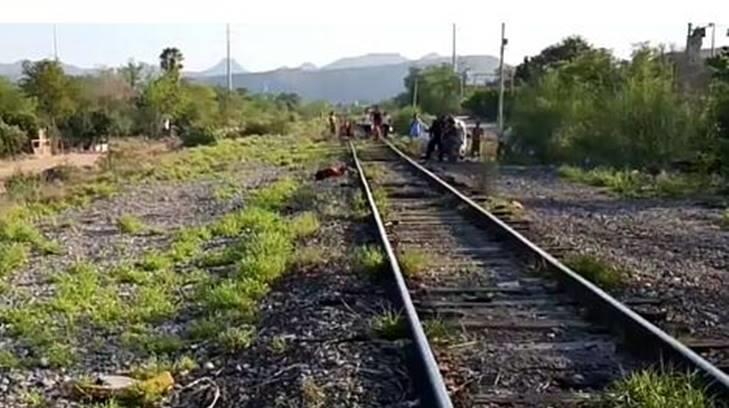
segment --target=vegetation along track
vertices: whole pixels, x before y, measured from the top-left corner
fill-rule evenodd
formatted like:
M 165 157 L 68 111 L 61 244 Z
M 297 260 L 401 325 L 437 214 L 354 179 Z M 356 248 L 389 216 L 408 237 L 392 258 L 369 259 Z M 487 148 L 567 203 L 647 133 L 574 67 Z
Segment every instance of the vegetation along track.
M 729 386 L 728 376 L 629 308 L 573 272 L 504 223 L 390 145 L 376 145 L 361 150 L 361 163 L 353 146 L 353 154 L 371 205 L 379 207 L 375 219 L 403 296 L 404 309 L 418 353 L 422 372 L 427 374 L 423 394 L 427 406 L 572 406 L 596 401 L 608 385 L 632 371 L 660 363 L 671 362 L 698 373 L 719 394 L 726 397 Z M 448 398 L 442 398 L 442 388 L 447 388 Z

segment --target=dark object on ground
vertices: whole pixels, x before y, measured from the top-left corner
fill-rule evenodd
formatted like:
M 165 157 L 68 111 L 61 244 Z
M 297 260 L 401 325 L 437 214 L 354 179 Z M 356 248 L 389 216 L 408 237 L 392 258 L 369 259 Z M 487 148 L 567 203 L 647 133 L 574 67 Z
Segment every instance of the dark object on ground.
M 318 171 L 315 175 L 315 180 L 320 181 L 329 178 L 335 177 L 339 177 L 345 175 L 348 167 L 344 164 L 337 165 L 322 169 Z

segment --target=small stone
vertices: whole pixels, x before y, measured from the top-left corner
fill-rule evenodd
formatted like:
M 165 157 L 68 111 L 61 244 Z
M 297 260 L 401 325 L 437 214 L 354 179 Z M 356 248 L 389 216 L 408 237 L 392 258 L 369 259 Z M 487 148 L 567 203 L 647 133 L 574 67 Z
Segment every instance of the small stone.
M 204 368 L 207 370 L 212 370 L 216 367 L 215 366 L 212 362 L 209 361 L 204 364 Z
M 50 363 L 47 357 L 42 357 L 39 362 L 39 366 L 43 368 L 48 368 L 50 365 Z

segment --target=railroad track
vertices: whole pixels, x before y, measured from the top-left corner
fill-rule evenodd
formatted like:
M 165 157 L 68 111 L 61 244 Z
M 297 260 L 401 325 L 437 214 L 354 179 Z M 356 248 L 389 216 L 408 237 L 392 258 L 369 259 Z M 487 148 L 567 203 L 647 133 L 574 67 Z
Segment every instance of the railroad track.
M 416 355 L 424 406 L 497 407 L 503 406 L 548 407 L 577 406 L 596 399 L 608 384 L 629 372 L 659 362 L 670 362 L 694 371 L 719 395 L 726 397 L 729 392 L 729 376 L 628 308 L 646 306 L 639 298 L 624 305 L 571 271 L 509 226 L 389 144 L 381 144 L 364 149 L 359 157 L 354 145 L 350 145 L 356 166 L 395 279 Z M 408 271 L 409 277 L 405 279 L 399 259 L 414 255 L 428 260 L 420 271 Z M 383 217 L 374 199 L 375 194 L 388 204 Z M 438 345 L 438 331 L 449 338 L 447 345 Z

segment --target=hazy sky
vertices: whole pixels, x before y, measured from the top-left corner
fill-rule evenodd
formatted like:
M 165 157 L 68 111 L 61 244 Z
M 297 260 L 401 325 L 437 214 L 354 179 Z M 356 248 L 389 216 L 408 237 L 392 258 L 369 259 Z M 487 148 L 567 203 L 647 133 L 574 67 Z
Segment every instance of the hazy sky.
M 596 6 L 587 1 L 538 1 L 514 0 L 497 5 L 485 0 L 471 1 L 452 0 L 447 3 L 452 7 L 441 10 L 425 2 L 371 0 L 354 2 L 321 0 L 290 2 L 280 0 L 223 2 L 216 7 L 214 2 L 183 2 L 126 0 L 123 8 L 107 9 L 107 2 L 64 1 L 57 15 L 52 8 L 32 8 L 39 0 L 25 0 L 16 11 L 15 23 L 0 23 L 0 63 L 52 56 L 52 25 L 48 23 L 25 24 L 30 15 L 36 21 L 57 21 L 59 57 L 65 62 L 85 67 L 121 65 L 130 57 L 155 64 L 162 47 L 176 46 L 184 52 L 186 69 L 201 71 L 225 56 L 225 18 L 232 21 L 232 56 L 248 70 L 259 71 L 311 62 L 320 66 L 342 57 L 374 52 L 397 52 L 414 59 L 432 51 L 449 56 L 451 44 L 451 22 L 457 22 L 458 54 L 498 54 L 500 22 L 506 21 L 509 41 L 505 61 L 515 63 L 570 34 L 580 34 L 596 45 L 613 49 L 618 55 L 627 56 L 635 43 L 646 41 L 684 46 L 687 21 L 702 24 L 717 20 L 717 45 L 729 45 L 729 0 L 715 1 L 711 0 L 676 3 L 646 0 L 621 0 L 603 1 Z M 145 14 L 136 13 L 140 9 L 148 10 Z M 132 24 L 123 21 L 145 21 Z M 177 3 L 176 8 L 164 8 Z M 81 11 L 74 13 L 76 5 Z

